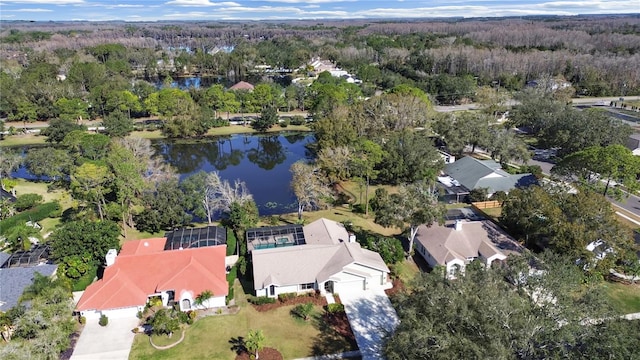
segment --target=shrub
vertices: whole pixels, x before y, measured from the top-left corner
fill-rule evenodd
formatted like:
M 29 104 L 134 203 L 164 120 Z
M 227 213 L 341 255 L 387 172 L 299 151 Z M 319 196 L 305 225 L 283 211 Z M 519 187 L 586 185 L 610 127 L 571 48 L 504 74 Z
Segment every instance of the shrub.
M 278 300 L 281 302 L 285 302 L 289 300 L 293 299 L 297 297 L 297 294 L 295 293 L 283 293 L 278 295 Z
M 79 319 L 79 323 L 83 325 L 86 324 L 86 317 L 84 316 L 80 316 Z
M 296 115 L 292 117 L 291 116 L 290 123 L 292 125 L 302 125 L 306 123 L 306 121 L 304 117 L 300 115 Z
M 37 222 L 49 217 L 54 217 L 59 216 L 60 208 L 59 203 L 54 201 L 42 204 L 11 217 L 0 221 L 0 234 L 18 224 L 23 224 L 28 221 Z
M 344 305 L 339 303 L 335 303 L 331 304 L 328 304 L 326 308 L 327 313 L 332 314 L 344 312 Z
M 18 196 L 14 204 L 15 209 L 20 212 L 25 210 L 30 209 L 42 202 L 43 198 L 40 194 L 25 194 Z
M 197 313 L 195 311 L 191 311 L 191 310 L 187 312 L 188 316 L 191 320 L 195 320 L 197 316 Z
M 100 317 L 99 321 L 99 325 L 103 327 L 108 325 L 108 317 L 106 315 L 102 314 Z
M 313 311 L 313 303 L 304 303 L 306 304 L 301 304 L 297 305 L 291 310 L 291 314 L 300 318 L 307 320 L 309 319 Z
M 249 302 L 255 305 L 272 304 L 276 302 L 276 298 L 271 298 L 266 296 L 262 296 L 258 297 L 253 296 L 248 298 Z
M 289 118 L 285 118 L 279 123 L 280 127 L 284 128 L 288 127 L 290 123 L 290 119 Z
M 136 316 L 138 319 L 142 319 L 143 315 L 143 312 L 142 311 L 138 311 L 136 315 Z

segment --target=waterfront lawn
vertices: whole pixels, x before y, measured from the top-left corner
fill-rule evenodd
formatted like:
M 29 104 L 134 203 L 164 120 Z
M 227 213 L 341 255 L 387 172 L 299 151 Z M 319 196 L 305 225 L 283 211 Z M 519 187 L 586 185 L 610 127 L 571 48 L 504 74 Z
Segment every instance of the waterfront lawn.
M 293 306 L 285 306 L 265 312 L 259 312 L 247 303 L 241 286 L 237 281 L 234 288 L 237 295 L 236 302 L 241 308 L 237 314 L 229 315 L 212 316 L 198 320 L 186 330 L 184 342 L 168 350 L 156 350 L 150 345 L 148 336 L 143 334 L 136 335 L 129 359 L 170 359 L 174 360 L 185 359 L 235 359 L 236 353 L 232 350 L 234 338 L 245 337 L 249 330 L 258 329 L 263 330 L 266 340 L 266 346 L 274 348 L 281 352 L 285 359 L 300 358 L 320 354 L 326 351 L 338 352 L 352 350 L 346 341 L 342 344 L 340 339 L 323 326 L 319 316 L 323 311 L 319 306 L 313 310 L 317 316 L 313 319 L 305 322 L 291 316 L 290 312 Z M 320 328 L 325 329 L 321 333 Z

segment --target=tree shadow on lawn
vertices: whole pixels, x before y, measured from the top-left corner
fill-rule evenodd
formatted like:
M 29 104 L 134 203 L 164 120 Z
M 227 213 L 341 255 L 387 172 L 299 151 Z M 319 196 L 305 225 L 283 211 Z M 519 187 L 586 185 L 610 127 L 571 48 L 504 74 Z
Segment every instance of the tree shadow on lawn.
M 239 337 L 230 339 L 229 342 L 232 346 L 231 346 L 230 350 L 235 352 L 238 356 L 239 355 L 248 351 L 248 350 L 245 343 L 244 337 L 240 336 Z

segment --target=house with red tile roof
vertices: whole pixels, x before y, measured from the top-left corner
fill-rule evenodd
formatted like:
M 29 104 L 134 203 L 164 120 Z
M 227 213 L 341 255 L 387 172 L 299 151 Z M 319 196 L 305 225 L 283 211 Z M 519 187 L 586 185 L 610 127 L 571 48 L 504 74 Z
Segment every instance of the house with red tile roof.
M 164 249 L 168 238 L 157 238 L 125 242 L 119 254 L 113 249 L 106 254 L 106 266 L 103 278 L 88 286 L 75 308 L 86 318 L 98 318 L 103 314 L 111 318 L 136 316 L 137 312 L 142 310 L 150 298 L 157 297 L 161 299 L 164 306 L 171 306 L 177 303 L 182 311 L 198 308 L 222 307 L 226 305 L 225 298 L 228 293 L 228 284 L 226 280 L 226 245 L 207 246 L 169 250 Z M 214 296 L 197 307 L 194 302 L 197 296 L 205 291 L 211 291 Z

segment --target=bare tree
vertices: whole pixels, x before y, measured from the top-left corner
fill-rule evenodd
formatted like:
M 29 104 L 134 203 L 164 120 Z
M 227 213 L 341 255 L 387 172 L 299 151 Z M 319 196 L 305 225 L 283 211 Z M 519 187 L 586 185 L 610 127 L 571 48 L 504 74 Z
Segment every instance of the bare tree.
M 309 210 L 321 207 L 327 205 L 327 200 L 331 199 L 332 195 L 331 191 L 325 183 L 318 168 L 302 161 L 298 161 L 291 166 L 290 170 L 293 176 L 291 185 L 298 202 L 298 219 L 302 219 L 302 214 L 305 209 Z

